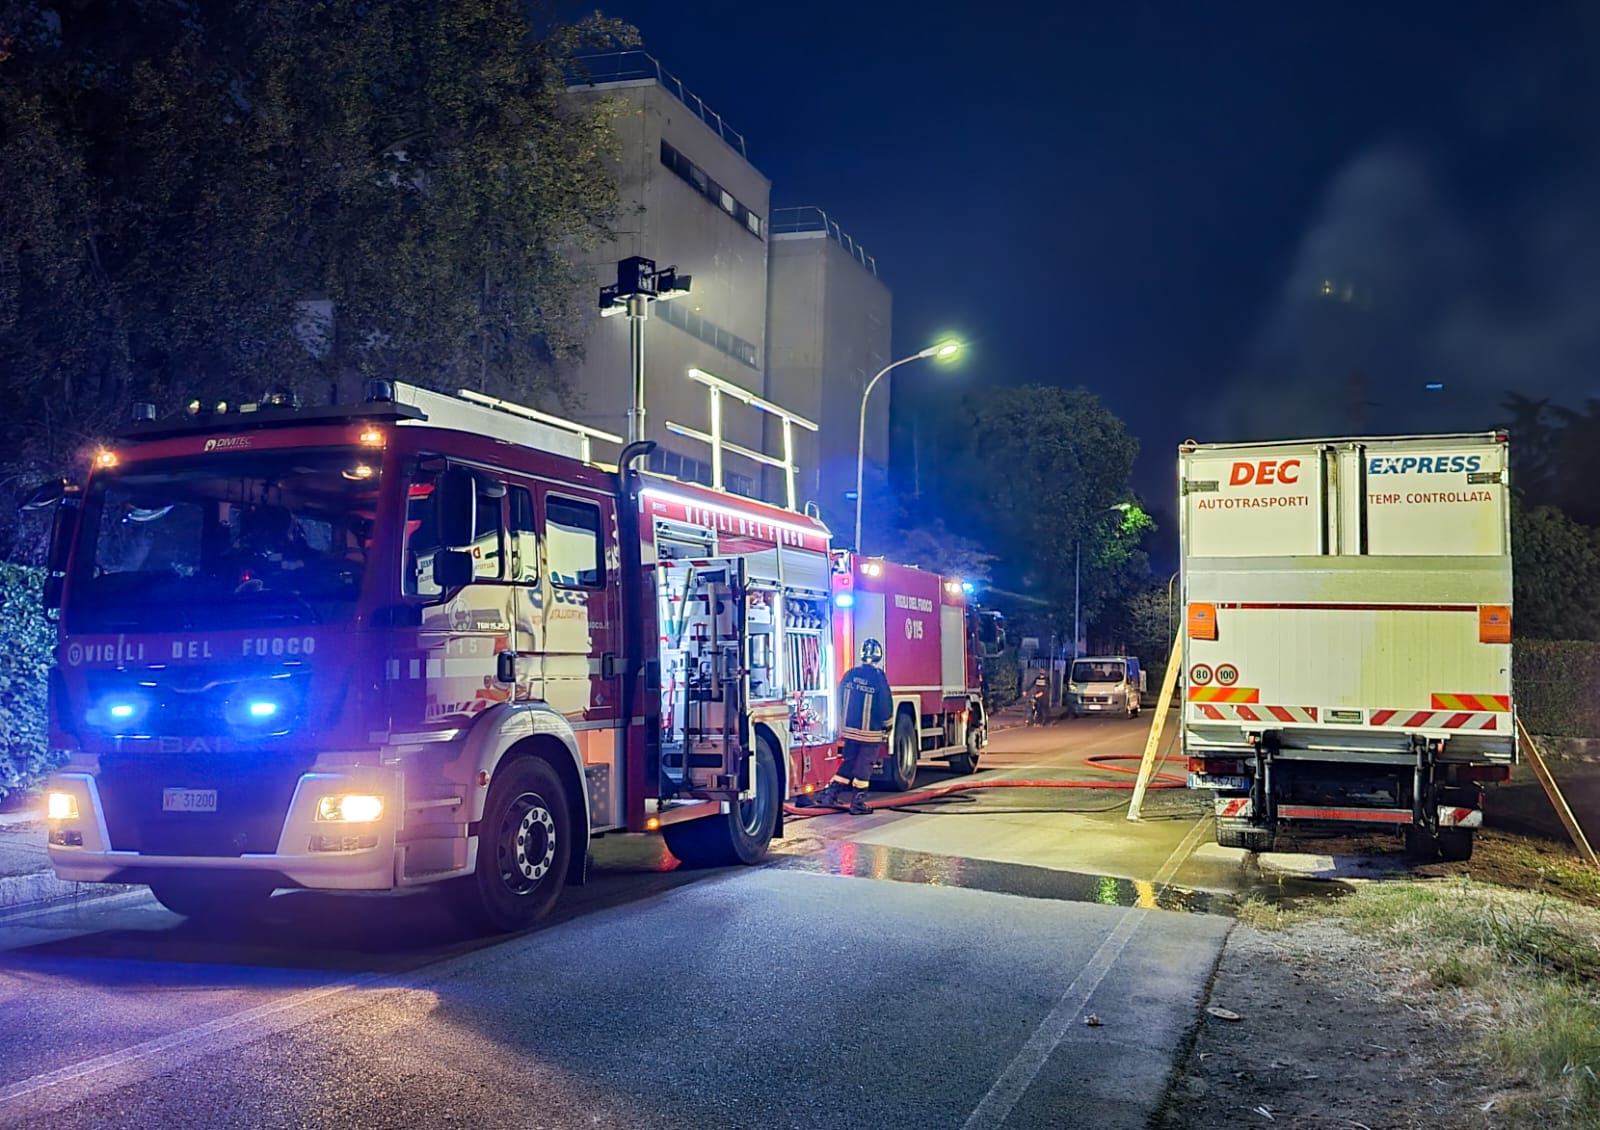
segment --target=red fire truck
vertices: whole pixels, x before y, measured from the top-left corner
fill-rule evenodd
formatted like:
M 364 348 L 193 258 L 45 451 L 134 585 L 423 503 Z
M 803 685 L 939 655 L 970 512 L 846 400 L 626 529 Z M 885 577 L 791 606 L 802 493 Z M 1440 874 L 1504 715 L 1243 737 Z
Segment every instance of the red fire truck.
M 988 737 L 988 717 L 984 706 L 982 661 L 986 653 L 997 654 L 1001 642 L 997 615 L 969 607 L 966 588 L 961 581 L 884 560 L 834 551 L 835 650 L 842 664 L 853 660 L 863 640 L 876 638 L 885 645 L 885 673 L 894 695 L 894 716 L 887 755 L 874 778 L 890 789 L 911 789 L 921 760 L 943 760 L 959 773 L 973 773 Z
M 448 396 L 380 380 L 356 406 L 304 409 L 285 397 L 158 422 L 152 410 L 97 459 L 85 485 L 58 487 L 47 603 L 60 616 L 59 661 L 51 682 L 52 739 L 71 759 L 48 783 L 49 855 L 63 880 L 147 883 L 165 906 L 186 916 L 239 915 L 282 888 L 385 890 L 446 881 L 468 915 L 490 929 L 520 929 L 550 910 L 563 883 L 583 882 L 592 835 L 661 830 L 673 854 L 690 863 L 755 862 L 784 827 L 782 802 L 831 776 L 837 667 L 830 628 L 836 589 L 827 528 L 802 513 L 632 469 L 650 445 L 628 445 L 614 468 L 593 461 L 591 441 L 619 438 L 473 393 Z M 982 723 L 952 707 L 969 686 L 937 662 L 915 698 L 912 740 L 932 754 L 955 743 L 975 759 Z M 927 576 L 934 625 L 960 616 Z

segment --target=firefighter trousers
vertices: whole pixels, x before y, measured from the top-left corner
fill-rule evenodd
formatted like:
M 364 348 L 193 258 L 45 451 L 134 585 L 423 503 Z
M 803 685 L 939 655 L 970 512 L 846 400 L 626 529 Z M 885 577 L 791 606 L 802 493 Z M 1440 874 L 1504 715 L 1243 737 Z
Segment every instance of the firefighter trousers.
M 848 777 L 853 783 L 870 781 L 874 763 L 882 759 L 886 750 L 886 743 L 879 742 L 875 743 L 862 742 L 847 739 L 843 744 L 843 760 L 836 774 L 836 779 Z

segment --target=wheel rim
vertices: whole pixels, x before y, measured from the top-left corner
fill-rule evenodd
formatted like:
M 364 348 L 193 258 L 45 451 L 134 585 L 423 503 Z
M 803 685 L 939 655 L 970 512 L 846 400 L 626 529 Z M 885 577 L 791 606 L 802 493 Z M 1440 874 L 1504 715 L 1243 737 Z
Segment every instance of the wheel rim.
M 498 846 L 499 868 L 502 880 L 513 894 L 525 895 L 537 888 L 552 868 L 556 854 L 557 830 L 553 815 L 541 797 L 530 792 L 521 794 L 510 806 L 503 822 Z

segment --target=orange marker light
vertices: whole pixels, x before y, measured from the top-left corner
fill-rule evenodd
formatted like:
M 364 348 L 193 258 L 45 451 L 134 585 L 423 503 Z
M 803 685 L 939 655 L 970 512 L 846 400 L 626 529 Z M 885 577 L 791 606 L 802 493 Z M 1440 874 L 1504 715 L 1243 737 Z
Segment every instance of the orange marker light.
M 659 818 L 655 817 L 651 817 L 646 820 L 645 826 L 647 831 L 658 831 L 661 825 Z
M 111 468 L 117 466 L 119 462 L 119 458 L 116 452 L 106 449 L 102 449 L 96 453 L 94 460 L 95 466 L 102 468 Z
M 1498 644 L 1511 644 L 1511 610 L 1509 606 L 1501 605 L 1481 605 L 1479 609 L 1479 638 L 1481 643 Z

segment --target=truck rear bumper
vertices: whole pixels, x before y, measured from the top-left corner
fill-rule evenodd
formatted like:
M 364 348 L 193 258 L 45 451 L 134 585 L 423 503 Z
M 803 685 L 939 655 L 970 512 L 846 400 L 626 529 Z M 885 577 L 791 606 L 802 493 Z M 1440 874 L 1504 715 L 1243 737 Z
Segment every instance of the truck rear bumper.
M 1322 806 L 1283 804 L 1278 807 L 1277 814 L 1281 821 L 1341 823 L 1394 826 L 1409 826 L 1415 822 L 1410 810 L 1335 806 Z M 1214 811 L 1218 821 L 1249 825 L 1255 814 L 1251 797 L 1214 797 Z M 1439 827 L 1480 828 L 1484 817 L 1480 809 L 1458 806 L 1438 806 L 1437 823 Z
M 182 870 L 279 875 L 285 886 L 341 890 L 381 890 L 395 887 L 395 823 L 405 807 L 399 774 L 369 768 L 337 773 L 317 771 L 301 775 L 275 852 L 232 855 L 178 855 L 119 850 L 112 846 L 96 781 L 89 773 L 61 773 L 51 776 L 47 791 L 72 796 L 77 811 L 74 817 L 47 820 L 48 855 L 58 877 L 64 881 L 140 883 L 153 874 Z M 317 807 L 322 796 L 358 792 L 384 797 L 384 814 L 379 820 L 362 823 L 318 820 Z

